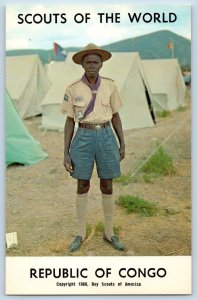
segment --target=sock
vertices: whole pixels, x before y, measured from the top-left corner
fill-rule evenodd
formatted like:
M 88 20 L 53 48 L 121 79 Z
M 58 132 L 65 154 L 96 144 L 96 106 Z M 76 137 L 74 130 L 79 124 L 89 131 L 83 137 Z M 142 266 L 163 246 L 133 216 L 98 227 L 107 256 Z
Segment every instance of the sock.
M 111 240 L 111 238 L 114 234 L 113 229 L 113 215 L 114 203 L 114 199 L 112 194 L 102 194 L 102 203 L 104 215 L 105 225 L 105 235 L 107 239 Z
M 88 195 L 87 193 L 85 194 L 77 194 L 76 201 L 77 218 L 78 220 L 78 235 L 82 237 L 83 241 L 85 239 L 86 235 L 86 215 L 87 209 Z

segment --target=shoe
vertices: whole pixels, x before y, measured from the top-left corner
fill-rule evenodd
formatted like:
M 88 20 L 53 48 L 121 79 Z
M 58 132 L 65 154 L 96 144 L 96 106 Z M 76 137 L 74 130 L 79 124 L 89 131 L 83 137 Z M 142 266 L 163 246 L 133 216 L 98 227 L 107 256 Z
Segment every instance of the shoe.
M 103 239 L 111 244 L 115 249 L 120 250 L 124 250 L 125 248 L 124 244 L 120 241 L 118 237 L 114 235 L 114 236 L 111 237 L 111 240 L 107 239 L 107 238 L 104 233 L 103 238 Z
M 76 236 L 74 240 L 70 246 L 69 247 L 69 252 L 73 252 L 79 249 L 82 243 L 82 237 L 80 236 Z

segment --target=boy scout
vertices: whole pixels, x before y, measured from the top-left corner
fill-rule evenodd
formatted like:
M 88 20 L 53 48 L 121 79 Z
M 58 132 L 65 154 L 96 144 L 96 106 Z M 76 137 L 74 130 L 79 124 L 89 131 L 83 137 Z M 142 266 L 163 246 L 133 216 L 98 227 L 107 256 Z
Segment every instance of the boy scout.
M 121 121 L 118 111 L 122 104 L 121 100 L 114 81 L 100 76 L 99 72 L 102 66 L 103 62 L 111 58 L 111 53 L 100 48 L 94 44 L 90 44 L 73 56 L 73 61 L 83 67 L 85 72 L 81 79 L 77 80 L 67 88 L 61 108 L 63 113 L 67 114 L 64 132 L 64 166 L 73 178 L 77 179 L 77 187 L 76 204 L 78 223 L 78 233 L 74 240 L 69 247 L 69 251 L 73 252 L 79 249 L 86 235 L 86 217 L 88 193 L 90 186 L 90 181 L 94 165 L 96 163 L 98 176 L 100 179 L 100 188 L 102 195 L 102 204 L 103 208 L 105 225 L 104 240 L 108 241 L 112 246 L 118 250 L 124 250 L 124 245 L 113 232 L 113 209 L 114 205 L 113 194 L 113 179 L 120 176 L 120 161 L 125 157 L 125 146 Z M 73 139 L 75 121 L 79 124 L 76 134 Z M 119 149 L 117 142 L 110 124 L 111 123 L 119 141 Z

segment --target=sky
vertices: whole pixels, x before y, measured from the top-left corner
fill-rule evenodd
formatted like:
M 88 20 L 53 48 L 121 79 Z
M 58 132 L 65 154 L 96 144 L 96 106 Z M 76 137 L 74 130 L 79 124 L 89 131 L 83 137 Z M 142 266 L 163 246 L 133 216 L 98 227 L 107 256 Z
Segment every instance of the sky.
M 188 4 L 158 4 L 160 5 L 140 4 L 136 5 L 125 3 L 119 4 L 115 3 L 109 4 L 103 4 L 97 0 L 93 3 L 83 4 L 73 1 L 73 4 L 66 4 L 48 5 L 44 4 L 14 5 L 6 5 L 6 50 L 17 49 L 52 49 L 54 41 L 64 47 L 75 46 L 82 47 L 91 42 L 101 46 L 117 41 L 142 35 L 156 31 L 165 29 L 170 30 L 181 36 L 191 39 L 191 6 Z M 132 16 L 134 12 L 138 17 L 141 13 L 139 22 L 131 22 L 128 13 Z M 176 22 L 169 22 L 169 13 L 176 14 Z M 159 14 L 161 23 L 153 21 L 155 12 Z M 46 24 L 43 17 L 48 21 L 51 16 L 51 23 Z M 25 17 L 27 21 L 33 24 L 29 24 L 24 21 Z M 89 19 L 85 22 L 86 14 Z M 112 17 L 107 20 L 105 16 Z M 115 16 L 117 16 L 117 21 L 115 24 Z M 60 14 L 65 14 L 63 19 Z M 100 13 L 104 14 L 101 19 Z M 22 24 L 17 23 L 23 20 Z M 54 14 L 58 14 L 56 19 Z M 171 15 L 172 19 L 175 15 Z M 34 23 L 42 21 L 41 23 Z M 19 13 L 21 17 L 18 17 Z

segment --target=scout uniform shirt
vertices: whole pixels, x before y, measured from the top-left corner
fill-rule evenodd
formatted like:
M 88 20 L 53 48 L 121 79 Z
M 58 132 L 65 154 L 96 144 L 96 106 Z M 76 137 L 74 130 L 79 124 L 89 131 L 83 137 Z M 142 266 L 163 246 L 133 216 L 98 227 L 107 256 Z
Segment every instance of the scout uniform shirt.
M 92 97 L 92 92 L 89 86 L 80 79 L 69 85 L 64 96 L 63 102 L 61 106 L 61 112 L 66 113 L 68 117 L 74 118 L 75 122 L 88 123 L 103 123 L 112 120 L 112 115 L 116 113 L 122 105 L 122 101 L 121 100 L 116 86 L 113 80 L 109 79 L 110 78 L 101 77 L 101 82 L 99 87 L 97 91 L 96 99 L 93 111 L 88 114 L 81 122 L 80 119 L 84 113 Z

